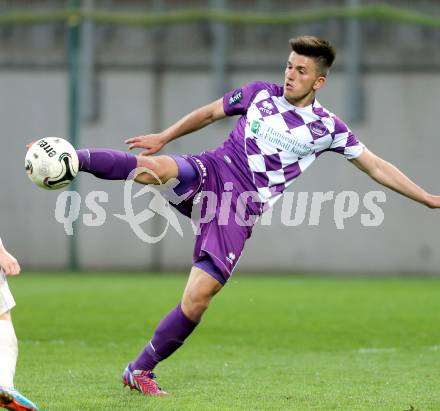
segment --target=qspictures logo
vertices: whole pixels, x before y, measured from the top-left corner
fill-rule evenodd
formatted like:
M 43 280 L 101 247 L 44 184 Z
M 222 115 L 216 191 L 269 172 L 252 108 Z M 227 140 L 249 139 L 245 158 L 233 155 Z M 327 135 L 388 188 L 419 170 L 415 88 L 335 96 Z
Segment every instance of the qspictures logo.
M 150 169 L 134 169 L 134 174 L 124 184 L 123 192 L 124 206 L 123 212 L 110 215 L 115 218 L 124 221 L 141 241 L 151 244 L 161 241 L 171 228 L 182 238 L 184 234 L 175 209 L 171 205 L 180 205 L 187 200 L 192 206 L 191 218 L 193 234 L 200 235 L 202 226 L 216 220 L 218 225 L 229 225 L 234 219 L 236 224 L 243 226 L 251 226 L 258 224 L 265 226 L 280 225 L 294 227 L 302 225 L 315 226 L 320 225 L 322 211 L 333 212 L 333 221 L 337 230 L 342 230 L 349 220 L 352 224 L 357 220 L 364 227 L 378 227 L 384 220 L 384 213 L 379 204 L 387 201 L 383 191 L 369 191 L 362 196 L 354 191 L 330 192 L 286 192 L 281 198 L 281 213 L 273 213 L 273 207 L 261 215 L 249 214 L 249 202 L 259 202 L 259 193 L 254 191 L 240 192 L 237 199 L 232 202 L 231 197 L 234 188 L 232 182 L 226 182 L 223 189 L 218 192 L 202 191 L 197 193 L 197 201 L 189 195 L 177 195 L 174 190 L 180 181 L 173 179 L 164 184 Z M 73 224 L 79 220 L 87 227 L 101 227 L 108 221 L 108 214 L 103 205 L 109 202 L 109 194 L 103 191 L 91 191 L 84 198 L 76 191 L 64 191 L 58 196 L 55 209 L 55 220 L 62 224 L 67 235 L 74 235 Z M 144 186 L 136 192 L 134 178 L 140 173 L 149 173 L 157 180 L 157 184 Z M 153 232 L 150 222 L 152 218 L 160 218 L 163 222 L 160 232 Z M 229 259 L 234 260 L 235 256 L 231 255 Z

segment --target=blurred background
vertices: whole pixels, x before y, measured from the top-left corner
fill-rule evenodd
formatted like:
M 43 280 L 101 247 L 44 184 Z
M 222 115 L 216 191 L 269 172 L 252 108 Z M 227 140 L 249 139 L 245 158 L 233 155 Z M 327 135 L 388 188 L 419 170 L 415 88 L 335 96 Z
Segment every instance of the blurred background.
M 143 1 L 121 0 L 44 1 L 0 0 L 0 39 L 1 203 L 0 232 L 5 244 L 26 269 L 189 270 L 194 236 L 189 222 L 178 216 L 183 229 L 183 239 L 171 226 L 163 240 L 153 245 L 142 242 L 128 224 L 113 214 L 124 214 L 124 184 L 99 180 L 82 173 L 70 189 L 78 191 L 81 199 L 72 237 L 54 216 L 59 192 L 47 192 L 32 185 L 24 171 L 25 143 L 44 136 L 59 136 L 70 140 L 77 147 L 107 147 L 125 150 L 124 138 L 160 131 L 190 111 L 222 96 L 226 91 L 255 80 L 281 83 L 289 50 L 288 38 L 306 34 L 325 37 L 337 47 L 337 58 L 325 88 L 318 95 L 319 102 L 345 120 L 361 141 L 371 150 L 396 165 L 428 191 L 440 194 L 438 181 L 440 62 L 440 3 L 436 0 L 374 2 L 365 0 L 276 0 Z M 440 250 L 438 246 L 439 214 L 380 187 L 337 154 L 324 155 L 288 190 L 294 192 L 293 216 L 298 192 L 310 193 L 305 220 L 294 227 L 281 223 L 281 201 L 275 206 L 270 224 L 258 223 L 237 268 L 242 271 L 393 274 L 406 273 L 436 274 L 440 270 Z M 335 200 L 323 204 L 318 225 L 308 225 L 312 192 L 331 192 L 355 191 L 361 200 L 358 212 L 344 221 L 344 230 L 335 225 Z M 237 118 L 227 119 L 168 145 L 165 153 L 195 153 L 215 147 L 226 139 Z M 361 214 L 371 214 L 361 201 L 372 189 L 386 192 L 386 202 L 379 204 L 385 217 L 379 226 L 364 227 Z M 142 230 L 150 235 L 162 233 L 167 227 L 164 218 L 157 216 L 142 224 Z M 90 202 L 94 191 L 106 192 L 99 211 L 102 218 L 98 218 Z M 149 204 L 148 195 L 132 200 L 136 214 Z

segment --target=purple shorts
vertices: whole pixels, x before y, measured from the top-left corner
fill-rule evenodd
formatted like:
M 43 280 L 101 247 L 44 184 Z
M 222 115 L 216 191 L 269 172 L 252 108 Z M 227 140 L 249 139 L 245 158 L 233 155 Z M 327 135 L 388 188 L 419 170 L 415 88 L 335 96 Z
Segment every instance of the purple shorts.
M 179 167 L 179 185 L 175 187 L 175 192 L 180 195 L 187 193 L 187 198 L 176 205 L 170 202 L 179 212 L 192 219 L 196 233 L 196 238 L 193 256 L 193 265 L 204 270 L 224 285 L 231 275 L 240 257 L 246 241 L 251 235 L 252 229 L 256 220 L 261 214 L 262 207 L 258 200 L 256 192 L 246 179 L 241 178 L 241 173 L 234 169 L 228 156 L 216 151 L 192 155 L 173 156 Z

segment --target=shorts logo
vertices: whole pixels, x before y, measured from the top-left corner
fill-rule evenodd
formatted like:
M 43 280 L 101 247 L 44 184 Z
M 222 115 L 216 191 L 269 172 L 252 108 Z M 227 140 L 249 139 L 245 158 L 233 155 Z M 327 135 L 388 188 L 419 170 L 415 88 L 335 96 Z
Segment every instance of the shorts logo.
M 243 94 L 242 89 L 238 89 L 234 91 L 234 93 L 230 97 L 228 101 L 229 105 L 234 105 L 238 103 L 242 100 L 243 96 Z
M 325 126 L 324 124 L 323 124 L 319 121 L 308 124 L 309 128 L 312 133 L 313 134 L 319 137 L 321 137 L 328 133 L 328 131 Z
M 231 264 L 233 264 L 236 258 L 235 254 L 233 252 L 229 252 L 228 256 L 226 256 L 226 260 Z

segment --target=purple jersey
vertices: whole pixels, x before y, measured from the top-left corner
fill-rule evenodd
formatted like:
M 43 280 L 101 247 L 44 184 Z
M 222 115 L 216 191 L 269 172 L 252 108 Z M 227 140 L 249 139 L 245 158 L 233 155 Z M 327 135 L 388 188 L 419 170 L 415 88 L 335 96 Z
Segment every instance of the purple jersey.
M 241 115 L 229 137 L 221 147 L 196 155 L 182 156 L 176 160 L 179 165 L 179 176 L 186 181 L 184 187 L 190 194 L 188 198 L 174 207 L 190 218 L 194 204 L 202 204 L 202 216 L 212 212 L 212 219 L 200 224 L 193 255 L 193 264 L 210 274 L 223 284 L 228 280 L 240 257 L 246 241 L 250 237 L 254 223 L 264 210 L 273 205 L 287 187 L 323 152 L 332 151 L 342 154 L 349 159 L 355 158 L 361 154 L 364 147 L 341 120 L 325 109 L 315 100 L 310 106 L 301 108 L 291 105 L 283 96 L 283 88 L 278 85 L 261 82 L 255 82 L 226 94 L 223 101 L 225 113 L 229 115 Z M 202 200 L 205 193 L 212 193 L 216 199 L 222 199 L 213 206 L 209 206 Z M 184 174 L 185 162 L 189 162 L 197 173 L 190 178 Z M 223 204 L 223 198 L 229 199 Z
M 364 147 L 346 125 L 336 116 L 320 105 L 316 99 L 311 105 L 303 108 L 292 105 L 283 97 L 283 86 L 257 81 L 225 94 L 223 99 L 224 111 L 228 116 L 241 115 L 229 137 L 221 149 L 225 158 L 231 157 L 237 168 L 248 171 L 248 177 L 258 192 L 261 202 L 270 207 L 278 200 L 285 189 L 324 152 L 331 151 L 342 154 L 348 159 L 357 158 L 363 151 Z

